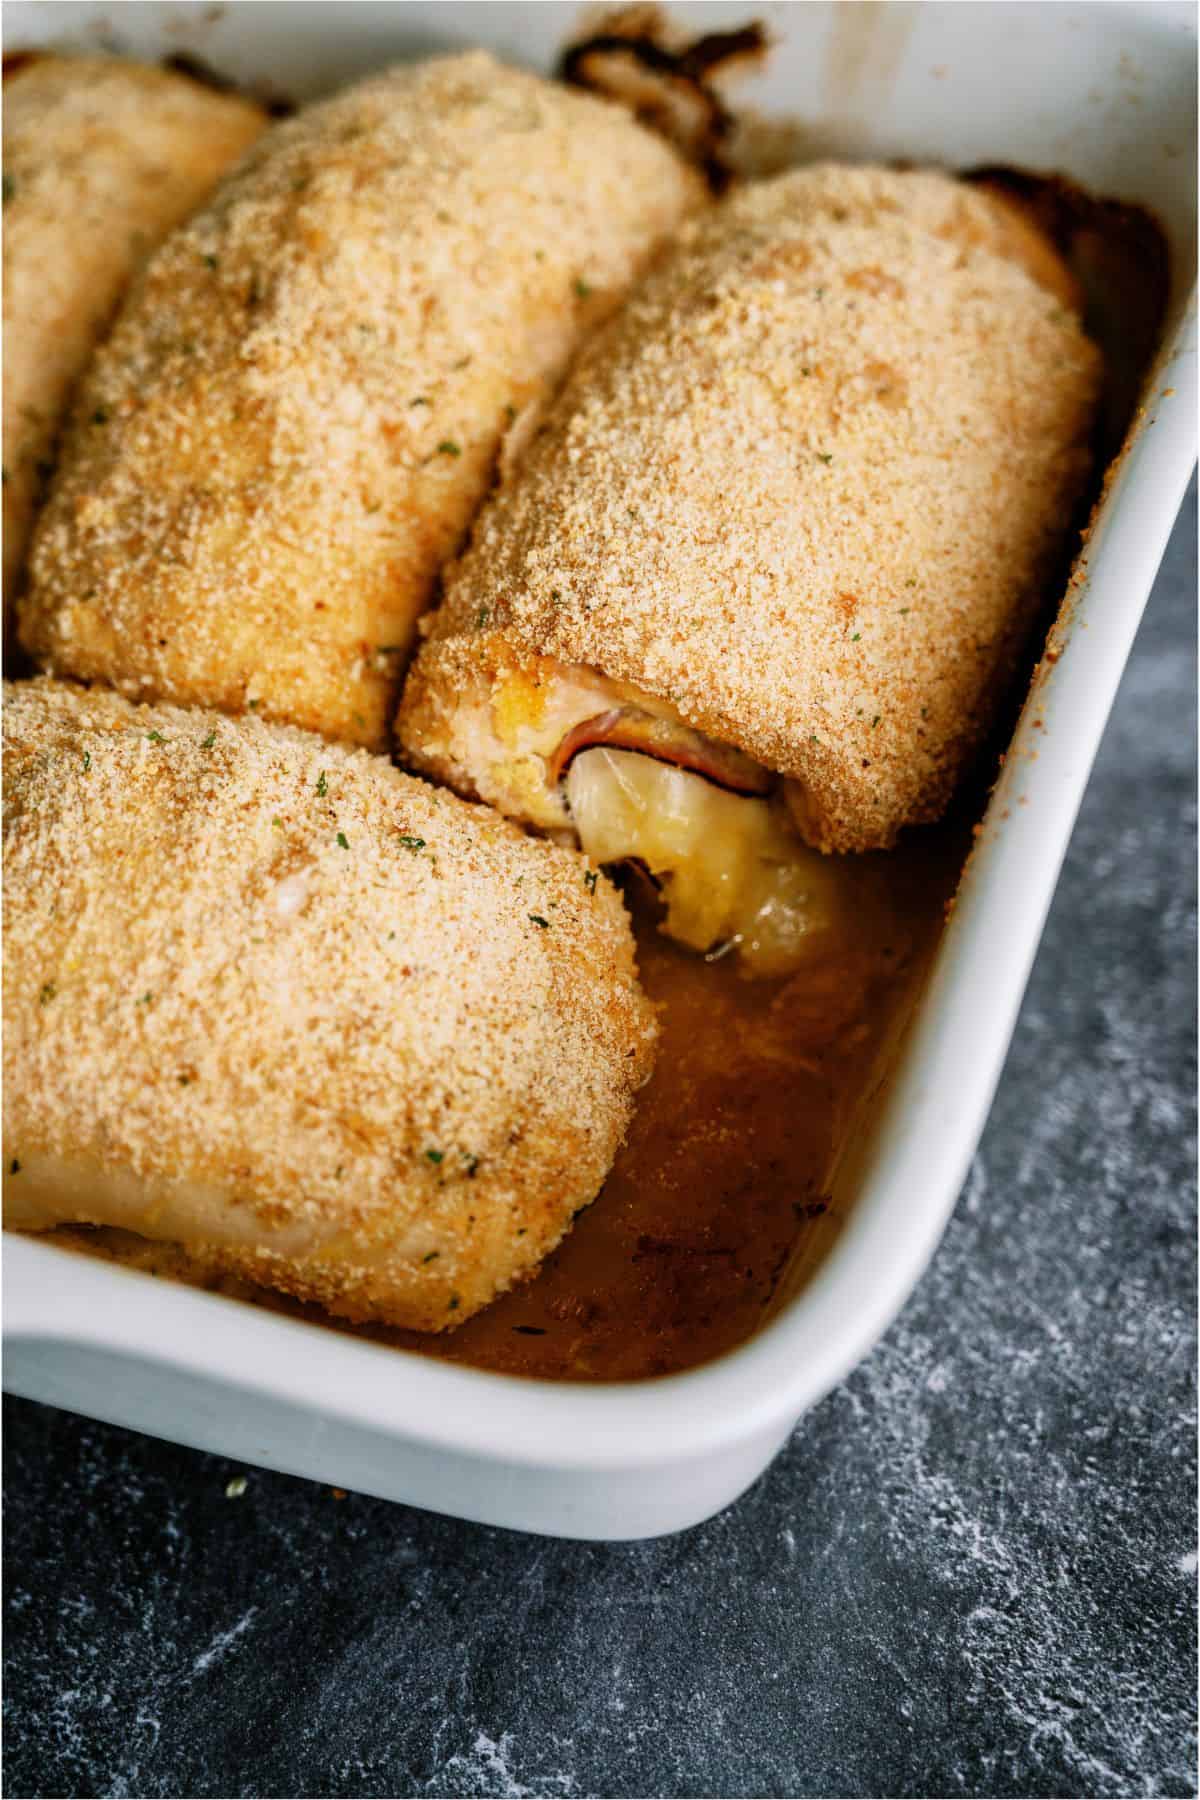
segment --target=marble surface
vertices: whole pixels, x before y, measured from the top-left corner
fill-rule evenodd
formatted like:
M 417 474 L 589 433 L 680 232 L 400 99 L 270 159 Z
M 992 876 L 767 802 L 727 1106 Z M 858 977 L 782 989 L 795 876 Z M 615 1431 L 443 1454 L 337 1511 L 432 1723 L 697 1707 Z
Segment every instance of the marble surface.
M 1186 1795 L 1195 1791 L 1194 1128 L 1195 1066 L 1195 491 L 1179 521 L 1087 798 L 988 1130 L 942 1249 L 901 1319 L 865 1365 L 803 1422 L 769 1473 L 727 1514 L 684 1535 L 637 1546 L 582 1546 L 486 1530 L 248 1469 L 27 1403 L 6 1401 L 6 1784 L 9 1795 Z

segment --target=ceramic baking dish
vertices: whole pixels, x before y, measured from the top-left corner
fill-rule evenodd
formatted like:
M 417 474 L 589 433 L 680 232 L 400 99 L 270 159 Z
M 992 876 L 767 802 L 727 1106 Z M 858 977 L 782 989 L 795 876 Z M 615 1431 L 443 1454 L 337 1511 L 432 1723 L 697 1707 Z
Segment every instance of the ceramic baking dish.
M 1152 207 L 1169 234 L 1174 278 L 1166 332 L 1137 423 L 1055 631 L 1058 657 L 1045 663 L 1016 733 L 950 923 L 891 1077 L 861 1118 L 836 1186 L 851 1202 L 847 1226 L 821 1267 L 745 1345 L 709 1365 L 660 1380 L 592 1387 L 525 1380 L 442 1364 L 12 1235 L 4 1244 L 5 1385 L 17 1393 L 262 1465 L 485 1522 L 583 1538 L 630 1539 L 687 1527 L 734 1499 L 763 1469 L 802 1413 L 848 1372 L 895 1317 L 937 1245 L 984 1124 L 1067 842 L 1116 687 L 1194 458 L 1195 23 L 1191 5 L 810 4 L 759 9 L 775 43 L 766 67 L 740 94 L 765 113 L 803 121 L 811 152 L 1056 170 L 1099 192 Z M 485 4 L 9 5 L 6 48 L 65 39 L 110 43 L 149 56 L 190 49 L 239 80 L 306 97 L 390 60 L 476 42 L 545 69 L 577 23 L 574 6 Z M 750 5 L 673 8 L 683 23 L 706 31 L 746 21 Z

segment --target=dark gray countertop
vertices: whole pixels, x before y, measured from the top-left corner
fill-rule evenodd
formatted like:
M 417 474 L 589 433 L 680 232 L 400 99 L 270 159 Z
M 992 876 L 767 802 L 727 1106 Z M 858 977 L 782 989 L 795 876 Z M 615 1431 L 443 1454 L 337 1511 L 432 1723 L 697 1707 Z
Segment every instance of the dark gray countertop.
M 225 1497 L 236 1465 L 23 1402 L 6 1401 L 6 1784 L 9 1795 L 1186 1795 L 1195 1791 L 1194 1101 L 1195 1097 L 1195 490 L 1173 538 L 1086 801 L 991 1121 L 942 1249 L 898 1324 L 850 1380 L 803 1421 L 777 1463 L 739 1503 L 709 1525 L 647 1545 L 579 1546 L 476 1527 L 250 1470 L 242 1497 Z

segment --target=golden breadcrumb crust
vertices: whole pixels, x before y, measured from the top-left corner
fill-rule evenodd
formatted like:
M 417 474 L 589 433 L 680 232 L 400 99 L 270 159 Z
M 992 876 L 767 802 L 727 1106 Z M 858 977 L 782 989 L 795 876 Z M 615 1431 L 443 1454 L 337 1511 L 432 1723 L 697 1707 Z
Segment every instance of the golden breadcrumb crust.
M 6 609 L 11 605 L 23 566 L 37 498 L 46 478 L 61 418 L 73 389 L 133 272 L 149 249 L 205 199 L 215 182 L 267 125 L 262 109 L 245 100 L 212 91 L 175 72 L 112 58 L 38 55 L 5 79 L 3 90 L 4 209 L 3 214 L 3 581 Z
M 115 694 L 41 680 L 5 688 L 4 937 L 5 1222 L 57 1222 L 22 1202 L 22 1187 L 65 1175 L 76 1190 L 57 1216 L 183 1239 L 196 1257 L 351 1317 L 435 1330 L 456 1324 L 536 1266 L 602 1185 L 651 1063 L 656 1024 L 636 979 L 631 932 L 618 893 L 576 853 L 530 839 L 498 816 L 406 776 L 371 754 L 281 726 L 172 707 L 136 707 Z M 94 1192 L 126 1197 L 119 1213 L 93 1198 L 88 1171 L 100 1171 Z
M 592 667 L 667 700 L 686 722 L 803 784 L 800 825 L 811 842 L 831 851 L 887 847 L 904 824 L 935 819 L 993 716 L 1088 469 L 1087 437 L 1101 378 L 1100 357 L 1071 308 L 1026 270 L 1028 236 L 992 198 L 941 174 L 821 165 L 749 187 L 682 230 L 679 241 L 584 351 L 512 480 L 483 510 L 411 674 L 398 722 L 399 745 L 416 765 L 473 790 L 448 748 L 455 696 L 516 658 L 538 654 Z
M 703 198 L 699 176 L 621 109 L 472 53 L 388 71 L 276 125 L 207 207 L 157 251 L 85 382 L 33 554 L 31 591 L 22 610 L 22 641 L 54 672 L 110 681 L 131 696 L 245 707 L 344 739 L 382 748 L 415 621 L 491 479 L 502 440 L 557 380 L 584 330 L 609 310 L 660 238 Z

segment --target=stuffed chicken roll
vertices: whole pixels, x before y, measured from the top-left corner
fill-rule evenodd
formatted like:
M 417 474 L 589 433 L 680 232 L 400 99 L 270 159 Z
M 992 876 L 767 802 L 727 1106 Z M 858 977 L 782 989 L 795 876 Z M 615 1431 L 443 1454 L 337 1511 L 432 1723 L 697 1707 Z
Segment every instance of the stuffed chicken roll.
M 34 54 L 5 76 L 3 92 L 3 390 L 3 576 L 6 614 L 21 574 L 38 495 L 48 476 L 57 432 L 69 398 L 134 269 L 163 236 L 205 200 L 216 182 L 268 123 L 260 107 L 237 97 L 215 92 L 180 74 L 111 57 Z
M 87 378 L 37 539 L 22 623 L 22 641 L 52 672 L 109 681 L 129 695 L 244 709 L 380 748 L 417 618 L 505 452 L 515 454 L 527 411 L 556 383 L 583 333 L 612 307 L 659 239 L 704 197 L 699 176 L 622 109 L 472 53 L 388 71 L 276 125 L 209 203 L 152 258 Z
M 382 759 L 293 729 L 193 710 L 135 706 L 114 694 L 37 680 L 6 689 L 4 708 L 4 1225 L 34 1231 L 69 1221 L 120 1228 L 184 1247 L 199 1266 L 229 1271 L 354 1318 L 436 1331 L 457 1324 L 538 1265 L 603 1183 L 652 1059 L 655 1014 L 638 986 L 629 926 L 617 893 L 578 853 L 529 838 L 508 820 L 402 774 Z
M 818 853 L 888 848 L 905 825 L 936 819 L 996 713 L 1084 482 L 1101 359 L 1082 329 L 1070 276 L 1050 245 L 1008 201 L 940 174 L 823 165 L 750 186 L 691 224 L 582 355 L 515 473 L 483 511 L 413 667 L 398 717 L 398 744 L 410 763 L 544 831 L 569 833 L 599 862 L 637 862 L 662 891 L 666 930 L 699 950 L 736 944 L 752 964 L 786 967 L 814 925 L 855 900 L 845 862 Z

